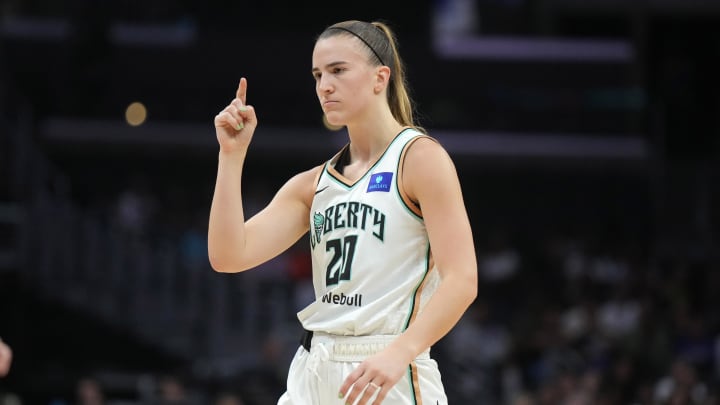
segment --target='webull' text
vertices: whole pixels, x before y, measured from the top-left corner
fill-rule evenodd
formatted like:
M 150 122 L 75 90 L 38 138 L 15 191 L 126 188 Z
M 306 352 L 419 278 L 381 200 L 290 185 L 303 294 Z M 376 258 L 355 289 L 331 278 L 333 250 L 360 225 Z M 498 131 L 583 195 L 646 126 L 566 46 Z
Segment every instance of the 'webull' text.
M 358 307 L 362 306 L 362 294 L 355 294 L 351 296 L 347 295 L 343 293 L 338 294 L 332 293 L 328 293 L 323 295 L 321 301 L 324 303 L 330 303 L 340 305 L 354 306 Z

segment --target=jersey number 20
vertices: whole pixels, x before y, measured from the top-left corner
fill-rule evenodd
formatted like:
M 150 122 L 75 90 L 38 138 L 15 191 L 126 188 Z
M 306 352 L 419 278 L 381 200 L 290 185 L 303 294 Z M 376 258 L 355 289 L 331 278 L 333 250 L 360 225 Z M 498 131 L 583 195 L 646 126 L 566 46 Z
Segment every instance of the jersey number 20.
M 326 278 L 326 286 L 337 284 L 342 280 L 350 280 L 351 276 L 351 271 L 357 240 L 357 235 L 348 235 L 341 239 L 331 239 L 326 241 L 326 252 L 332 251 L 332 257 L 327 267 Z

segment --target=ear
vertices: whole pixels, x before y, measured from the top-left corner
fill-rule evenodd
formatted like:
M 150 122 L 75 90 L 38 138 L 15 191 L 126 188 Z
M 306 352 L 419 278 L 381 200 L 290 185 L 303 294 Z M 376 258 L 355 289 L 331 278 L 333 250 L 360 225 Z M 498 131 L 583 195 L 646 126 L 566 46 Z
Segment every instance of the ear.
M 374 91 L 377 95 L 384 90 L 388 85 L 391 75 L 391 69 L 387 66 L 378 66 L 376 72 L 376 82 L 374 87 Z

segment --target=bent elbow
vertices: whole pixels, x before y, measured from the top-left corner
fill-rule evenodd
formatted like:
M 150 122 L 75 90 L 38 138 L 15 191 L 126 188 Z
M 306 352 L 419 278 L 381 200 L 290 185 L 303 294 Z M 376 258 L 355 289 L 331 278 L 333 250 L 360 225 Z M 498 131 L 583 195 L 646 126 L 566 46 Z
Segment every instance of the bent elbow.
M 477 298 L 478 294 L 478 290 L 477 283 L 473 283 L 473 284 L 468 285 L 467 292 L 467 298 L 468 306 L 472 304 Z
M 211 267 L 215 272 L 220 273 L 236 273 L 241 271 L 244 269 L 239 269 L 238 266 L 232 265 L 227 261 L 220 260 L 217 256 L 209 255 L 209 262 Z
M 478 285 L 477 270 L 470 272 L 462 284 L 464 293 L 468 306 L 473 303 L 476 299 L 478 295 Z
M 209 257 L 209 262 L 211 267 L 215 272 L 222 273 L 226 273 L 225 268 L 222 263 L 221 261 L 220 261 L 215 257 L 211 255 Z

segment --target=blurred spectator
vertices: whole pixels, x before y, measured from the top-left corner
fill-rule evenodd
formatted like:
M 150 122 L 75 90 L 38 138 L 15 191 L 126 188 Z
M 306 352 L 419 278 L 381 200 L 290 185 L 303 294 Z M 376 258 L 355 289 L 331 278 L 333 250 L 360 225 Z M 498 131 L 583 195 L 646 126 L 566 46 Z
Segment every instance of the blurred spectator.
M 703 315 L 698 313 L 691 313 L 687 310 L 678 312 L 676 316 L 675 329 L 676 331 L 672 348 L 674 355 L 685 360 L 701 373 L 709 375 L 712 371 L 713 365 L 713 354 L 714 346 L 713 337 L 708 333 L 705 319 Z
M 625 338 L 635 331 L 639 326 L 642 313 L 642 307 L 640 302 L 625 288 L 614 289 L 613 296 L 599 306 L 597 319 L 598 325 L 598 331 L 610 339 L 618 339 Z
M 599 392 L 601 383 L 602 373 L 600 370 L 593 368 L 589 368 L 581 375 L 578 391 L 574 393 L 575 394 L 568 399 L 568 404 L 566 405 L 594 404 Z
M 560 257 L 557 259 L 560 261 L 563 269 L 563 272 L 567 280 L 573 280 L 583 279 L 587 277 L 589 262 L 590 261 L 583 245 L 581 242 L 573 239 L 569 239 L 563 243 L 557 248 L 557 252 L 552 252 Z
M 457 328 L 450 332 L 448 339 L 451 346 L 464 348 L 464 350 L 455 352 L 456 361 L 460 362 L 477 364 L 479 366 L 490 366 L 501 363 L 507 358 L 512 346 L 512 339 L 509 331 L 502 323 L 492 318 L 489 304 L 477 300 L 469 309 L 458 324 Z
M 639 327 L 621 343 L 617 348 L 633 355 L 638 366 L 642 368 L 642 378 L 647 379 L 650 374 L 666 368 L 670 363 L 672 358 L 671 347 L 671 321 L 659 306 L 660 304 L 649 295 L 642 298 L 643 306 Z
M 16 394 L 12 393 L 4 393 L 0 392 L 0 405 L 23 405 L 23 401 L 22 401 L 21 397 Z
M 198 405 L 200 401 L 193 395 L 189 392 L 187 384 L 179 375 L 171 374 L 166 374 L 159 377 L 158 382 L 158 405 Z
M 315 299 L 315 293 L 312 281 L 312 263 L 310 255 L 307 250 L 304 243 L 298 243 L 291 248 L 288 254 L 288 263 L 287 267 L 290 280 L 292 282 L 294 299 L 291 311 L 295 313 L 303 308 Z M 306 242 L 304 239 L 300 242 Z
M 501 395 L 501 384 L 497 377 L 492 378 L 505 362 L 512 348 L 512 337 L 507 327 L 493 318 L 490 309 L 490 305 L 482 301 L 476 301 L 466 312 L 462 318 L 445 339 L 450 348 L 462 348 L 462 350 L 450 350 L 449 355 L 449 364 L 453 369 L 450 374 L 456 383 L 458 400 L 465 400 L 483 398 L 483 401 L 495 402 Z
M 152 192 L 147 179 L 139 175 L 135 175 L 130 178 L 129 183 L 126 188 L 119 193 L 115 206 L 114 221 L 115 225 L 122 231 L 132 236 L 144 236 L 147 232 L 157 208 L 156 199 Z
M 605 398 L 612 399 L 612 402 L 620 404 L 631 404 L 636 398 L 636 390 L 639 385 L 639 378 L 636 360 L 629 355 L 623 353 L 619 353 L 613 357 L 602 379 L 600 388 Z
M 75 405 L 103 405 L 106 403 L 106 399 L 104 391 L 99 381 L 91 377 L 83 377 L 77 381 L 75 393 Z
M 603 252 L 591 258 L 588 270 L 590 279 L 597 283 L 607 285 L 617 285 L 623 283 L 629 276 L 629 265 L 624 258 L 610 252 Z
M 261 342 L 260 356 L 249 367 L 242 371 L 238 377 L 238 383 L 242 388 L 243 397 L 251 404 L 275 404 L 286 388 L 287 366 L 291 360 L 284 350 L 289 346 L 279 334 L 270 332 Z
M 513 397 L 509 403 L 512 405 L 535 405 L 535 402 L 530 394 L 526 393 L 521 393 L 523 394 L 520 394 L 515 397 Z
M 213 405 L 246 405 L 241 396 L 237 393 L 229 391 L 223 391 L 216 396 L 213 402 Z
M 194 212 L 185 214 L 192 217 L 191 218 L 180 234 L 179 247 L 183 265 L 192 270 L 206 270 L 209 266 L 207 246 L 207 223 L 208 219 L 205 213 Z
M 505 318 L 512 317 L 519 304 L 516 295 L 520 274 L 521 258 L 519 250 L 515 247 L 506 231 L 502 230 L 493 231 L 488 242 L 484 248 L 479 249 L 478 266 L 480 295 L 485 297 L 492 306 L 497 316 Z
M 697 371 L 690 363 L 680 358 L 676 358 L 671 367 L 669 374 L 662 377 L 655 384 L 653 396 L 657 404 L 704 404 L 709 394 L 708 386 L 698 378 Z
M 501 231 L 496 231 L 492 236 L 488 244 L 481 254 L 479 272 L 483 281 L 489 284 L 498 284 L 509 281 L 517 276 L 520 268 L 520 255 L 517 249 L 511 243 L 508 235 Z
M 597 311 L 597 305 L 592 297 L 584 295 L 567 305 L 560 318 L 561 332 L 565 341 L 572 345 L 578 344 L 588 338 L 590 334 L 595 332 L 595 328 Z

